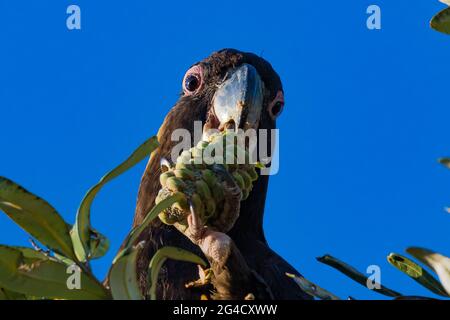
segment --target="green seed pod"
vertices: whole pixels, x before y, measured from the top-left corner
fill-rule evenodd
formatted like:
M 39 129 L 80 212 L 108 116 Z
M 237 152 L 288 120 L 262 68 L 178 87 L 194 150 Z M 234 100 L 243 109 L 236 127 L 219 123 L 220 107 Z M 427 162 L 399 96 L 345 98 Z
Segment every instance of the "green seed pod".
M 236 158 L 235 147 L 232 145 L 226 147 L 224 155 L 224 163 L 231 165 L 237 164 Z
M 198 142 L 198 143 L 196 147 L 197 147 L 197 148 L 202 150 L 206 148 L 209 144 L 209 142 L 207 141 L 202 141 Z
M 223 187 L 218 181 L 211 189 L 213 197 L 217 203 L 219 203 L 223 201 L 225 196 Z
M 242 192 L 242 200 L 246 200 L 248 197 L 250 193 L 251 192 L 247 189 L 243 189 Z
M 174 176 L 173 172 L 172 171 L 168 171 L 163 173 L 160 175 L 160 183 L 162 187 L 165 187 L 166 185 L 167 179 Z
M 247 172 L 250 176 L 252 180 L 252 181 L 256 181 L 258 179 L 258 175 L 256 171 L 256 169 L 254 165 L 250 165 L 247 170 Z
M 190 170 L 195 167 L 191 164 L 191 162 L 192 159 L 186 162 L 187 163 L 178 162 L 176 163 L 175 168 L 176 169 L 188 169 Z
M 210 143 L 207 148 L 207 151 L 205 151 L 207 154 L 215 157 L 222 158 L 224 157 L 224 149 L 223 142 L 221 141 L 216 141 Z
M 160 202 L 164 199 L 164 194 L 163 196 L 164 190 L 165 189 L 160 189 L 158 193 L 156 198 L 155 199 L 155 203 L 158 204 Z
M 232 173 L 234 179 L 241 190 L 245 189 L 245 185 L 244 181 L 242 177 L 239 173 L 235 171 L 235 172 Z
M 172 208 L 177 209 L 184 212 L 189 212 L 189 207 L 188 202 L 186 197 L 183 193 L 177 192 L 175 192 L 174 195 L 181 194 L 180 199 L 180 200 L 173 204 L 172 207 Z
M 207 183 L 203 180 L 197 180 L 195 183 L 196 191 L 202 198 L 205 201 L 209 199 L 212 199 L 211 191 L 210 190 Z
M 178 178 L 185 180 L 193 180 L 195 179 L 195 175 L 193 171 L 189 169 L 185 168 L 181 168 L 183 169 L 177 169 L 173 171 L 174 175 Z
M 217 180 L 217 179 L 213 171 L 209 169 L 206 169 L 202 170 L 202 176 L 203 180 L 207 183 L 210 188 L 211 188 L 216 184 Z
M 204 202 L 205 204 L 206 210 L 205 219 L 208 219 L 214 216 L 216 209 L 216 204 L 214 200 L 215 199 L 210 198 Z
M 172 191 L 182 191 L 186 189 L 186 185 L 184 181 L 176 177 L 169 177 L 166 181 L 166 187 Z
M 158 215 L 159 219 L 165 224 L 170 225 L 176 224 L 174 223 L 178 222 L 178 217 L 175 215 L 170 214 L 168 210 L 165 210 Z
M 242 170 L 241 170 L 236 171 L 240 174 L 243 179 L 245 188 L 243 189 L 250 189 L 252 186 L 252 180 L 250 176 L 246 171 Z
M 235 154 L 237 161 L 238 164 L 248 164 L 250 159 L 249 154 L 246 150 L 242 148 L 238 145 L 236 145 L 236 151 L 235 149 L 236 154 Z
M 191 201 L 193 206 L 193 208 L 197 215 L 199 215 L 200 218 L 204 219 L 205 213 L 205 207 L 200 196 L 198 194 L 194 193 L 191 197 Z
M 202 158 L 203 156 L 203 149 L 195 147 L 191 149 L 192 157 L 193 158 Z
M 186 150 L 182 152 L 178 158 L 177 157 L 176 163 L 186 163 L 192 158 L 191 153 L 190 151 Z

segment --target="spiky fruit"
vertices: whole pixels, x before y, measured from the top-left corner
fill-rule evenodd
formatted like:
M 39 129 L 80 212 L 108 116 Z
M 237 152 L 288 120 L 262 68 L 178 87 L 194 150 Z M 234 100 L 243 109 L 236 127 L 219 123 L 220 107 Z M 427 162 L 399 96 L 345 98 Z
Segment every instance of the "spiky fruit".
M 226 232 L 230 230 L 239 215 L 240 201 L 247 199 L 253 187 L 253 183 L 258 177 L 255 164 L 249 163 L 249 155 L 245 148 L 237 144 L 237 134 L 229 131 L 212 135 L 207 141 L 201 141 L 188 151 L 183 151 L 176 161 L 175 167 L 169 169 L 160 175 L 161 189 L 156 200 L 156 204 L 174 193 L 181 193 L 185 196 L 178 202 L 161 212 L 159 216 L 162 222 L 170 225 L 175 224 L 177 228 L 185 230 L 187 226 L 187 217 L 190 213 L 190 205 L 205 223 L 221 231 Z

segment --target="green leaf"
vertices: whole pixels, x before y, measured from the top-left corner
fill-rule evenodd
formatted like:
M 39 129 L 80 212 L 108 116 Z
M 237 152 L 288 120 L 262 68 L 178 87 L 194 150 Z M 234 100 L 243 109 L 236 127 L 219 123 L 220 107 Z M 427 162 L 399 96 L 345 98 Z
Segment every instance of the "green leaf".
M 434 16 L 431 21 L 430 24 L 432 28 L 438 31 L 446 34 L 450 34 L 450 8 L 446 8 Z
M 20 247 L 14 246 L 16 247 L 10 247 L 17 250 L 22 253 L 24 262 L 28 264 L 31 264 L 37 261 L 41 260 L 52 259 L 49 257 L 45 254 L 39 251 L 30 248 L 24 247 Z M 27 297 L 26 295 L 8 290 L 0 287 L 0 300 L 24 300 L 31 299 L 34 297 Z M 72 264 L 74 263 L 72 260 Z
M 146 216 L 141 224 L 137 226 L 130 232 L 125 241 L 125 250 L 129 248 L 136 242 L 140 235 L 159 214 L 164 210 L 168 208 L 173 204 L 181 200 L 184 195 L 177 193 L 173 195 L 166 198 L 154 206 Z M 116 256 L 115 260 L 118 258 Z
M 94 186 L 88 191 L 81 203 L 77 213 L 75 224 L 72 231 L 72 238 L 76 254 L 79 260 L 84 262 L 99 254 L 99 251 L 95 252 L 89 247 L 90 243 L 90 230 L 92 229 L 90 226 L 90 212 L 91 206 L 96 196 L 104 185 L 134 166 L 155 150 L 158 146 L 157 137 L 152 137 L 145 142 L 134 151 L 124 162 L 108 173 Z
M 33 250 L 4 246 L 0 246 L 0 286 L 9 290 L 29 296 L 59 299 L 109 299 L 109 294 L 105 288 L 89 274 L 81 273 L 81 288 L 70 290 L 67 285 L 68 280 L 71 275 L 67 273 L 67 266 L 58 262 L 53 259 Z
M 169 246 L 167 246 L 158 250 L 154 255 L 151 260 L 149 264 L 149 277 L 148 281 L 150 286 L 149 293 L 152 300 L 156 300 L 156 294 L 157 282 L 160 270 L 166 260 L 169 259 L 194 263 L 202 266 L 206 268 L 206 263 L 204 260 L 193 253 L 183 249 Z
M 141 293 L 138 283 L 137 277 L 136 262 L 139 251 L 143 246 L 143 241 L 137 245 L 121 252 L 114 262 L 109 275 L 109 282 L 112 294 L 114 300 L 143 300 L 143 296 Z
M 8 290 L 4 288 L 0 288 L 0 300 L 27 300 L 27 298 L 25 295 Z
M 433 270 L 438 276 L 440 280 L 442 285 L 445 289 L 446 293 L 450 295 L 450 258 L 447 257 L 440 254 L 427 249 L 415 247 L 409 247 L 406 251 L 413 256 L 425 264 Z
M 442 158 L 438 159 L 438 162 L 444 166 L 450 169 L 450 158 Z
M 107 252 L 108 251 L 110 246 L 110 242 L 108 238 L 97 231 L 91 228 L 90 233 L 90 237 L 89 246 L 91 254 L 90 257 L 91 259 L 95 259 L 103 257 Z
M 89 259 L 97 259 L 103 257 L 108 251 L 110 246 L 110 242 L 108 238 L 94 229 L 91 228 L 89 232 L 90 235 L 88 248 L 90 249 L 90 254 Z M 70 232 L 71 237 L 75 248 L 75 252 L 81 256 L 83 255 L 84 251 L 80 244 L 79 239 L 76 235 L 75 228 L 72 228 Z
M 363 274 L 351 266 L 330 255 L 325 255 L 322 257 L 317 258 L 318 261 L 327 265 L 339 271 L 350 278 L 367 288 L 368 277 Z M 398 297 L 403 295 L 380 284 L 379 284 L 372 289 L 372 290 L 380 294 L 391 297 Z
M 419 265 L 407 258 L 401 255 L 395 253 L 391 253 L 387 258 L 388 262 L 392 265 L 398 269 L 429 290 L 436 294 L 443 296 L 448 297 L 448 296 L 441 284 L 429 273 L 425 270 Z
M 72 243 L 67 225 L 63 219 L 49 203 L 26 190 L 12 181 L 6 178 L 0 177 L 0 210 L 4 211 L 8 216 L 22 228 L 47 247 L 56 252 L 62 254 L 75 260 L 75 254 L 73 250 Z
M 324 300 L 341 300 L 340 298 L 326 290 L 320 287 L 308 280 L 302 276 L 297 276 L 293 274 L 287 273 L 285 275 L 293 279 L 302 290 L 313 297 L 315 297 Z

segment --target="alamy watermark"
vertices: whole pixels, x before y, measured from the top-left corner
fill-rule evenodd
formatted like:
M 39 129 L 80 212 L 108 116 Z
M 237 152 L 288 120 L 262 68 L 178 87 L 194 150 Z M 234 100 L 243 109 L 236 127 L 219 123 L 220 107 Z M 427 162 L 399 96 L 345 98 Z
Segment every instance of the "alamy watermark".
M 69 274 L 69 275 L 66 281 L 66 285 L 69 290 L 80 290 L 81 288 L 81 275 L 82 271 L 80 267 L 75 264 L 71 264 L 73 265 L 68 266 L 65 273 Z
M 381 268 L 377 265 L 371 265 L 367 267 L 366 272 L 369 275 L 366 281 L 366 287 L 371 290 L 377 289 L 376 290 L 382 289 L 381 288 Z
M 66 20 L 66 25 L 69 30 L 80 30 L 81 28 L 81 10 L 79 6 L 77 5 L 69 5 L 67 8 L 66 13 L 69 15 Z
M 366 21 L 366 25 L 369 30 L 380 30 L 381 28 L 381 8 L 377 5 L 371 5 L 367 8 L 366 13 L 370 15 L 369 16 Z
M 204 163 L 208 165 L 217 164 L 254 164 L 259 163 L 265 166 L 260 169 L 260 175 L 274 175 L 278 173 L 279 169 L 279 129 L 246 129 L 248 130 L 239 129 L 228 135 L 220 135 L 218 129 L 209 129 L 205 134 L 203 131 L 203 126 L 201 121 L 194 121 L 194 136 L 192 137 L 191 132 L 184 128 L 180 128 L 173 131 L 171 137 L 171 141 L 176 143 L 171 151 L 171 160 L 173 164 L 181 160 L 187 163 L 192 160 L 197 164 Z M 187 151 L 200 142 L 214 136 L 212 141 L 201 152 L 194 155 L 192 159 L 188 158 L 179 157 L 183 152 Z M 194 145 L 191 144 L 194 140 Z

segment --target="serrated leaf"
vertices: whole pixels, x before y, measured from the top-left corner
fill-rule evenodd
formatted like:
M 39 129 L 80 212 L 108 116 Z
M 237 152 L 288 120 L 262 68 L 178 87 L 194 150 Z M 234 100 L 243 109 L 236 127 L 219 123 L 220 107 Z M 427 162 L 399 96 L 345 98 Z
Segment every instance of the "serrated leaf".
M 353 267 L 342 261 L 332 256 L 328 255 L 323 255 L 325 256 L 317 258 L 318 261 L 327 265 L 339 271 L 350 278 L 367 288 L 367 283 L 368 277 L 363 274 L 357 270 Z M 374 287 L 373 291 L 383 295 L 391 297 L 397 297 L 403 295 L 382 285 L 378 283 L 378 285 Z
M 163 265 L 167 259 L 194 263 L 202 266 L 206 268 L 206 262 L 195 254 L 189 251 L 179 248 L 167 246 L 158 250 L 154 255 L 151 260 L 149 264 L 149 277 L 148 281 L 150 286 L 149 292 L 151 300 L 156 300 L 156 294 L 157 282 L 160 270 Z
M 143 300 L 143 296 L 141 293 L 138 283 L 137 277 L 136 262 L 139 251 L 143 246 L 143 243 L 139 243 L 138 245 L 121 252 L 114 262 L 109 275 L 109 282 L 112 294 L 114 300 Z
M 324 289 L 318 286 L 312 282 L 301 276 L 293 275 L 295 274 L 286 273 L 286 277 L 287 276 L 293 279 L 300 288 L 305 292 L 311 296 L 314 297 L 324 300 L 341 300 L 339 297 Z
M 450 258 L 440 254 L 424 248 L 410 247 L 406 251 L 413 256 L 425 264 L 433 270 L 437 274 L 442 285 L 446 292 L 450 295 Z
M 5 246 L 0 246 L 0 286 L 12 291 L 30 296 L 51 298 L 58 299 L 109 299 L 108 291 L 97 281 L 88 274 L 83 273 L 80 275 L 81 279 L 81 288 L 70 290 L 66 284 L 70 275 L 67 272 L 67 266 L 41 254 L 36 254 L 31 251 L 25 251 L 17 248 Z
M 43 253 L 27 247 L 19 247 L 15 246 L 10 248 L 12 248 L 17 250 L 21 252 L 23 256 L 23 259 L 26 264 L 31 264 L 37 261 L 49 259 L 52 258 Z M 33 297 L 27 297 L 26 295 L 8 290 L 0 287 L 0 300 L 24 300 L 33 299 Z
M 75 224 L 72 231 L 72 238 L 76 254 L 79 260 L 84 262 L 91 258 L 94 255 L 89 246 L 90 238 L 90 230 L 92 229 L 90 225 L 90 214 L 91 206 L 96 196 L 103 186 L 137 164 L 154 151 L 158 146 L 157 137 L 152 137 L 145 142 L 134 151 L 124 162 L 108 173 L 94 186 L 88 191 L 81 203 L 77 213 Z
M 4 211 L 7 215 L 23 229 L 47 247 L 56 252 L 71 258 L 75 260 L 75 254 L 73 249 L 68 227 L 66 223 L 63 219 L 49 203 L 26 190 L 22 187 L 14 182 L 4 177 L 0 177 L 0 210 Z
M 387 258 L 388 262 L 396 268 L 406 274 L 414 280 L 429 290 L 438 295 L 448 297 L 448 296 L 441 284 L 429 273 L 419 265 L 407 258 L 399 254 L 391 253 Z
M 431 21 L 430 24 L 432 28 L 438 31 L 446 34 L 450 34 L 450 8 L 446 8 L 434 16 Z

